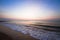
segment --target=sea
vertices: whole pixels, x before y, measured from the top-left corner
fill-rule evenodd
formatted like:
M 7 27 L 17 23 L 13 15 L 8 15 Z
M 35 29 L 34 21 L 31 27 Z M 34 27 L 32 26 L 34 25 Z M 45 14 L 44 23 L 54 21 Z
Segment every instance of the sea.
M 60 30 L 59 32 L 60 28 L 60 24 L 58 23 L 51 22 L 43 21 L 9 21 L 7 22 L 1 22 L 1 25 L 5 25 L 3 26 L 10 28 L 12 30 L 14 30 L 20 32 L 24 34 L 28 34 L 32 37 L 40 40 L 60 40 Z M 57 30 L 57 31 L 56 32 L 56 30 Z

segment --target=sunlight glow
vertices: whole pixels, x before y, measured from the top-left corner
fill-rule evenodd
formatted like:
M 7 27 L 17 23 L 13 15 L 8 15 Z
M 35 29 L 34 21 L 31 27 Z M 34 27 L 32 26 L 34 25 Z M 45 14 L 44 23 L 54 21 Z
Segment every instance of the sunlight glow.
M 33 19 L 37 18 L 37 14 L 39 10 L 40 9 L 36 6 L 26 6 L 22 8 L 21 13 L 21 18 L 32 19 Z

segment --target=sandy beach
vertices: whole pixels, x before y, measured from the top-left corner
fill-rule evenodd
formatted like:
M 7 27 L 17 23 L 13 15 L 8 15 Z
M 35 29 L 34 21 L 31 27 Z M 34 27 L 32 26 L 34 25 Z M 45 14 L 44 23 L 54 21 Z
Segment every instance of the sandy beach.
M 38 40 L 32 37 L 28 35 L 30 34 L 28 34 L 26 35 L 20 32 L 15 31 L 9 28 L 4 26 L 5 25 L 0 25 L 0 32 L 1 32 L 9 36 L 14 40 Z

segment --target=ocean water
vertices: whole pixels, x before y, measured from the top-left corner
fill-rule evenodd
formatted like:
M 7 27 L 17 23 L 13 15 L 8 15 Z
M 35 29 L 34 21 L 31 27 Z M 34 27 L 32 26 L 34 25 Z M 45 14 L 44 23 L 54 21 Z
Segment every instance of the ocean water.
M 24 34 L 28 34 L 33 37 L 40 40 L 60 40 L 60 32 L 50 31 L 44 30 L 43 31 L 42 26 L 37 26 L 41 28 L 37 28 L 33 26 L 30 26 L 30 24 L 36 24 L 38 22 L 33 22 L 29 21 L 31 22 L 27 21 L 29 22 L 25 21 L 24 23 L 24 21 L 22 22 L 17 21 L 19 22 L 16 21 L 13 21 L 11 22 L 6 22 L 0 23 L 3 25 L 13 30 L 20 32 Z M 44 24 L 43 23 L 43 22 L 40 24 L 45 25 L 48 23 Z M 28 24 L 29 27 L 27 27 Z M 50 25 L 49 23 L 48 25 Z M 45 23 L 45 22 L 44 21 L 44 23 Z M 52 24 L 53 24 L 53 23 L 52 22 Z

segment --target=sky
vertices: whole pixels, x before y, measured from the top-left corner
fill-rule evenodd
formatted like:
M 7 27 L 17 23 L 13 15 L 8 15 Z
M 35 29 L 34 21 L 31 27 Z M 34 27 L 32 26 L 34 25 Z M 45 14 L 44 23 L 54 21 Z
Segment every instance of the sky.
M 59 19 L 60 17 L 60 0 L 1 0 L 1 6 L 0 4 L 1 12 L 1 17 L 7 18 L 20 19 Z

